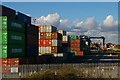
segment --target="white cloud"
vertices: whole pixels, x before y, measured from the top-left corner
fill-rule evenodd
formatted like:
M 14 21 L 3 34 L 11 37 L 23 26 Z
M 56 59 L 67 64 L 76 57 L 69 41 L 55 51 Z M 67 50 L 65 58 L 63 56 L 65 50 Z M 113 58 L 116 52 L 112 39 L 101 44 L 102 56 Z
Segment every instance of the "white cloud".
M 104 21 L 103 19 L 103 23 L 98 23 L 96 19 L 94 18 L 96 17 L 89 17 L 85 20 L 81 20 L 81 22 L 78 18 L 78 20 L 69 21 L 68 19 L 61 19 L 61 16 L 57 13 L 52 13 L 54 14 L 49 14 L 46 16 L 42 16 L 39 18 L 37 18 L 36 23 L 36 25 L 40 24 L 44 24 L 53 25 L 57 27 L 59 29 L 61 29 L 66 30 L 68 35 L 76 34 L 77 35 L 84 35 L 93 36 L 100 37 L 98 36 L 103 36 L 105 37 L 107 42 L 117 43 L 118 41 L 118 37 L 116 31 L 117 33 L 118 27 L 118 21 L 114 19 L 115 18 L 111 15 L 108 15 L 105 19 Z
M 118 21 L 114 19 L 115 18 L 111 15 L 108 15 L 105 20 L 104 20 L 102 24 L 98 25 L 101 26 L 98 28 L 102 31 L 114 31 L 118 30 Z
M 84 21 L 80 21 L 76 23 L 75 22 L 74 28 L 81 29 L 87 31 L 85 30 L 90 30 L 97 27 L 98 24 L 94 17 L 90 17 L 88 18 Z

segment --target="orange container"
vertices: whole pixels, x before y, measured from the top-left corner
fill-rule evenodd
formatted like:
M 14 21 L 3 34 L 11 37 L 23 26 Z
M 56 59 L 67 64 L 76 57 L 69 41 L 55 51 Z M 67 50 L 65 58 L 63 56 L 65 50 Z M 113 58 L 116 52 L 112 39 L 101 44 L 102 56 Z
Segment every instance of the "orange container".
M 84 54 L 84 52 L 82 51 L 80 51 L 78 52 L 77 53 L 78 56 L 83 56 Z

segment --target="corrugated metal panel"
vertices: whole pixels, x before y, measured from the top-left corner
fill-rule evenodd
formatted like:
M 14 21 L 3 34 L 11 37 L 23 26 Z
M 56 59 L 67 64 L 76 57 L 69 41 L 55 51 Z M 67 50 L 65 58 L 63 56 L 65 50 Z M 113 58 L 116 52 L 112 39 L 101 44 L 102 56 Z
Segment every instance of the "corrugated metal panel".
M 40 32 L 45 32 L 45 26 L 44 25 L 40 25 Z
M 45 54 L 46 50 L 45 47 L 40 47 L 40 52 L 41 54 Z
M 49 32 L 45 33 L 45 39 L 51 39 L 51 33 L 47 33 Z
M 65 42 L 63 43 L 67 42 L 66 43 L 69 42 L 70 42 L 70 37 L 68 36 L 62 36 L 62 42 Z
M 57 28 L 53 26 L 49 25 L 50 26 L 46 25 L 45 26 L 45 32 L 56 32 L 57 30 Z
M 60 40 L 52 40 L 52 46 L 62 46 L 62 41 Z
M 40 34 L 40 39 L 45 39 L 45 34 L 46 33 L 42 32 Z
M 52 46 L 52 40 L 39 40 L 39 46 Z
M 61 34 L 57 32 L 52 32 L 51 37 L 53 39 L 62 40 L 62 34 Z
M 58 40 L 52 40 L 52 46 L 58 46 Z
M 51 54 L 51 47 L 46 47 L 46 52 L 44 53 L 48 53 Z

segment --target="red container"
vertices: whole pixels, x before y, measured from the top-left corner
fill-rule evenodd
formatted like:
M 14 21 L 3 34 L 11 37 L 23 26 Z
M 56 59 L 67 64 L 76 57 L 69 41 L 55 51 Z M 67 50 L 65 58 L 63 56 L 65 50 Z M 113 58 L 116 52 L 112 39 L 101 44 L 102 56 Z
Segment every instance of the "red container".
M 52 40 L 39 40 L 39 46 L 52 46 Z
M 74 40 L 70 40 L 71 44 L 80 44 L 80 40 L 78 39 Z
M 45 40 L 45 46 L 52 46 L 52 40 Z
M 70 44 L 70 47 L 76 48 L 80 48 L 80 44 Z
M 78 57 L 79 56 L 83 56 L 84 55 L 83 51 L 78 51 L 80 52 L 77 52 Z
M 45 40 L 39 40 L 39 46 L 45 46 Z
M 6 66 L 2 67 L 2 72 L 5 73 L 9 73 L 10 71 L 10 67 L 8 66 L 4 67 Z

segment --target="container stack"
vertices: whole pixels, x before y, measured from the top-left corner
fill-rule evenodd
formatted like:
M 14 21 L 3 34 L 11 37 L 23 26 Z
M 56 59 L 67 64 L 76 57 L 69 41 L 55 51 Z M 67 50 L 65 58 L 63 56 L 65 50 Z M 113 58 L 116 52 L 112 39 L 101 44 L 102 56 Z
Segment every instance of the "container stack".
M 70 36 L 64 35 L 62 37 L 62 51 L 67 53 L 70 52 Z
M 62 45 L 61 39 L 62 41 L 62 35 L 61 34 L 57 32 L 57 28 L 53 26 L 44 25 L 40 25 L 39 28 L 39 55 L 48 54 L 52 54 L 50 53 L 54 54 L 57 53 L 61 51 L 60 49 Z
M 2 73 L 14 72 L 18 72 L 19 58 L 26 56 L 25 55 L 25 26 L 24 22 L 20 21 L 21 20 L 16 20 L 16 11 L 6 7 L 2 6 L 0 6 L 2 10 L 2 12 L 1 10 L 2 14 L 0 14 L 0 25 L 1 23 L 0 28 L 0 61 L 2 65 L 0 66 L 3 68 L 1 68 Z
M 30 24 L 26 24 L 26 57 L 36 57 L 38 54 L 38 27 Z
M 0 58 L 12 58 L 21 57 L 25 56 L 25 24 L 23 22 L 10 18 L 6 16 L 1 16 L 0 18 L 2 21 L 2 26 L 0 30 L 1 38 L 0 47 L 2 55 L 1 54 Z
M 80 50 L 80 46 L 81 42 L 79 37 L 75 35 L 71 35 L 70 38 L 70 44 L 71 52 L 74 52 L 75 54 L 75 56 L 83 56 L 83 51 Z

